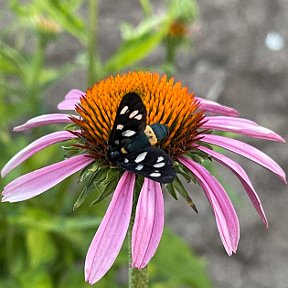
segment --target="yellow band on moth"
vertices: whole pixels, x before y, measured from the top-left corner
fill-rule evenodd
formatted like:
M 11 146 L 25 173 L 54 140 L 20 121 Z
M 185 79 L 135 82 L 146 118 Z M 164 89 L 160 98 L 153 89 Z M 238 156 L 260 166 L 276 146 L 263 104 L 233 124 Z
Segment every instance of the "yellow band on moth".
M 122 154 L 127 154 L 128 153 L 126 149 L 123 147 L 121 149 Z
M 151 145 L 153 146 L 157 144 L 157 138 L 152 128 L 150 127 L 152 126 L 147 125 L 144 131 L 144 132 L 148 139 Z

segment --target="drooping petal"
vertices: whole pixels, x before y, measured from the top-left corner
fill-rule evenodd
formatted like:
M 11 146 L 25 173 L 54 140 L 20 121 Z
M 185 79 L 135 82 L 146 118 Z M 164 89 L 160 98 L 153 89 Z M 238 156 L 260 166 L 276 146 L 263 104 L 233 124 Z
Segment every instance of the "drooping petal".
M 248 136 L 258 138 L 275 141 L 285 143 L 285 141 L 282 137 L 271 130 L 264 127 L 258 125 L 254 122 L 246 119 L 232 117 L 218 116 L 207 116 L 205 119 L 206 121 L 201 128 L 206 129 L 214 129 L 231 132 Z
M 214 212 L 219 233 L 223 244 L 226 251 L 228 255 L 232 255 L 232 252 L 236 252 L 240 236 L 239 220 L 232 204 L 224 189 L 223 188 L 216 178 L 211 175 L 204 167 L 190 159 L 182 157 L 178 158 L 180 162 L 188 168 L 194 174 L 205 193 L 208 200 Z
M 56 113 L 52 114 L 47 114 L 38 116 L 33 118 L 29 120 L 23 124 L 14 128 L 13 131 L 16 132 L 20 132 L 28 130 L 34 128 L 42 126 L 51 124 L 66 123 L 70 123 L 72 122 L 70 119 L 68 114 L 59 114 Z M 76 117 L 78 116 L 73 116 Z
M 145 178 L 140 194 L 137 205 L 132 235 L 132 267 L 140 269 L 144 268 L 154 255 L 160 241 L 163 232 L 164 222 L 164 202 L 163 195 L 160 183 L 154 181 L 147 178 Z
M 197 150 L 198 149 L 205 152 L 213 158 L 222 164 L 230 169 L 238 178 L 242 184 L 255 208 L 262 220 L 266 228 L 268 228 L 268 222 L 263 208 L 260 200 L 247 174 L 241 166 L 230 158 L 212 150 L 202 146 L 197 146 Z
M 2 193 L 3 197 L 2 202 L 8 201 L 9 202 L 16 202 L 25 200 L 36 196 L 44 192 L 59 183 L 66 178 L 71 175 L 80 170 L 94 161 L 94 159 L 86 155 L 78 155 L 62 161 L 58 163 L 47 166 L 24 175 L 17 178 L 4 187 L 4 189 Z
M 135 174 L 128 172 L 124 172 L 114 192 L 111 202 L 99 227 L 91 243 L 86 257 L 85 266 L 85 280 L 91 284 L 93 284 L 103 277 L 113 264 L 121 248 L 127 232 L 129 225 L 132 210 L 134 186 L 135 182 Z
M 65 96 L 65 99 L 58 104 L 57 108 L 60 110 L 74 110 L 76 104 L 79 103 L 81 96 L 84 96 L 85 94 L 86 93 L 82 91 L 77 89 L 72 89 L 72 90 L 68 92 Z
M 194 97 L 199 101 L 200 105 L 199 108 L 211 113 L 215 114 L 219 114 L 229 116 L 238 116 L 239 114 L 239 112 L 233 108 L 226 106 L 220 105 L 219 103 L 209 100 L 198 97 Z
M 285 173 L 281 167 L 272 159 L 266 154 L 254 147 L 248 144 L 242 142 L 238 140 L 217 135 L 202 134 L 203 138 L 201 138 L 201 141 L 219 146 L 231 151 L 235 153 L 243 156 L 255 162 L 271 171 L 277 175 L 286 183 L 286 177 Z
M 78 102 L 79 101 L 72 100 L 66 99 L 68 100 L 64 100 L 60 102 L 57 106 L 57 109 L 60 110 L 75 110 L 75 106 Z
M 1 176 L 4 177 L 12 170 L 34 154 L 48 146 L 52 145 L 53 144 L 71 139 L 76 137 L 76 136 L 67 131 L 59 131 L 61 132 L 57 132 L 46 135 L 38 139 L 30 144 L 20 151 L 13 157 L 11 158 L 1 171 Z

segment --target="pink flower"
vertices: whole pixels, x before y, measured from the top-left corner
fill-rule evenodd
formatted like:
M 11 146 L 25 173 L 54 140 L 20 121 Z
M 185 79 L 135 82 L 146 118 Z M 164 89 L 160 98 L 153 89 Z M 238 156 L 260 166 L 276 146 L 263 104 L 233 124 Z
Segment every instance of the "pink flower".
M 231 159 L 213 150 L 212 147 L 218 146 L 243 156 L 261 165 L 277 175 L 286 183 L 285 173 L 277 163 L 258 149 L 239 140 L 207 133 L 214 130 L 231 132 L 251 137 L 280 142 L 286 142 L 280 136 L 250 120 L 239 118 L 236 110 L 211 101 L 195 97 L 179 84 L 153 73 L 143 72 L 133 72 L 121 76 L 111 77 L 97 83 L 85 93 L 75 89 L 70 91 L 58 106 L 58 110 L 72 110 L 75 114 L 51 114 L 38 116 L 15 128 L 14 131 L 23 131 L 45 125 L 63 123 L 74 124 L 74 128 L 49 134 L 38 139 L 16 154 L 1 171 L 2 178 L 31 156 L 50 145 L 65 141 L 73 141 L 78 153 L 74 156 L 19 177 L 4 187 L 2 201 L 15 202 L 25 200 L 41 194 L 76 172 L 90 165 L 102 165 L 108 169 L 112 169 L 110 161 L 107 156 L 107 146 L 119 104 L 124 95 L 130 92 L 140 95 L 146 107 L 148 124 L 161 123 L 168 126 L 170 134 L 157 145 L 169 155 L 174 162 L 176 175 L 180 174 L 187 178 L 194 177 L 202 188 L 213 210 L 221 240 L 229 256 L 236 252 L 240 233 L 238 217 L 230 200 L 224 189 L 214 176 L 201 165 L 201 161 L 209 157 L 229 168 L 239 179 L 265 226 L 269 226 L 261 203 L 248 176 L 242 167 Z M 110 268 L 115 260 L 125 239 L 131 218 L 136 177 L 142 182 L 136 207 L 132 236 L 132 267 L 140 269 L 146 266 L 154 254 L 160 241 L 164 225 L 164 206 L 162 186 L 170 186 L 175 193 L 179 190 L 173 183 L 165 184 L 138 175 L 118 167 L 118 171 L 122 174 L 105 215 L 90 245 L 85 261 L 85 278 L 91 285 L 101 279 Z M 162 167 L 160 163 L 154 167 Z M 175 182 L 180 180 L 175 176 Z

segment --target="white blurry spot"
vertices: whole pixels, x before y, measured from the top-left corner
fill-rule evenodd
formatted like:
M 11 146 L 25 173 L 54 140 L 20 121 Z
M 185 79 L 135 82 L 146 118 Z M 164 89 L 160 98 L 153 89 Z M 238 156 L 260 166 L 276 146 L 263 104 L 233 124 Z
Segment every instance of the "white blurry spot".
M 157 164 L 158 163 L 164 160 L 164 157 L 162 156 L 158 156 L 157 160 Z
M 279 33 L 275 32 L 269 32 L 266 37 L 265 42 L 266 47 L 271 50 L 274 51 L 278 51 L 282 50 L 285 46 L 285 42 L 284 39 Z
M 139 171 L 143 169 L 144 166 L 141 164 L 137 165 L 137 167 L 135 169 Z
M 160 163 L 157 163 L 152 166 L 156 168 L 160 168 L 166 165 L 165 164 L 164 162 Z
M 128 106 L 124 106 L 120 112 L 121 115 L 125 114 L 128 109 Z
M 115 140 L 114 144 L 115 143 L 117 145 L 121 144 L 120 143 L 119 140 Z
M 122 130 L 124 127 L 124 125 L 118 124 L 116 128 L 118 130 Z
M 147 152 L 142 152 L 144 153 L 139 154 L 135 160 L 135 164 L 136 163 L 142 162 L 145 158 L 147 154 Z
M 130 137 L 136 134 L 136 132 L 132 130 L 127 130 L 123 132 L 122 131 L 122 136 L 126 137 Z
M 134 117 L 134 118 L 138 120 L 141 120 L 142 118 L 142 114 L 140 114 Z
M 137 115 L 139 111 L 138 110 L 134 110 L 129 116 L 130 120 L 131 118 L 135 118 L 133 117 Z
M 129 163 L 129 160 L 127 158 L 124 158 L 124 163 L 127 163 L 125 164 Z
M 151 173 L 150 176 L 153 177 L 160 177 L 161 175 L 161 173 L 157 172 L 153 172 L 155 173 Z

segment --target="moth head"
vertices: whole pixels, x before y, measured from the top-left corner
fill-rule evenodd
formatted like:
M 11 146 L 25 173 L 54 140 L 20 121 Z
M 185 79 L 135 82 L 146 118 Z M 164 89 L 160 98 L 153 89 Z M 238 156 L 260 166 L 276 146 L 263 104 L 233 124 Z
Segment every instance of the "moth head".
M 168 128 L 167 126 L 162 124 L 156 123 L 149 126 L 151 127 L 158 142 L 162 140 L 167 136 Z

